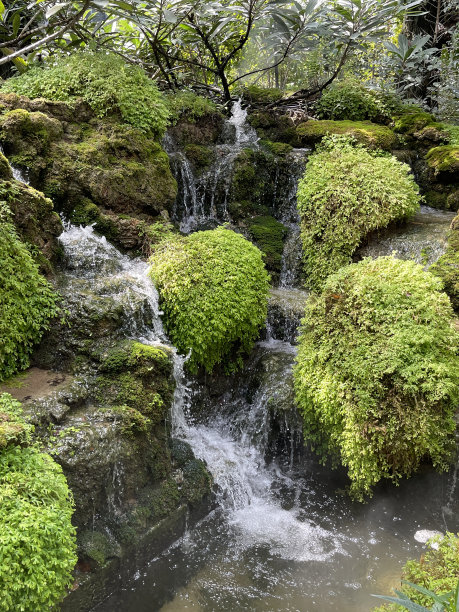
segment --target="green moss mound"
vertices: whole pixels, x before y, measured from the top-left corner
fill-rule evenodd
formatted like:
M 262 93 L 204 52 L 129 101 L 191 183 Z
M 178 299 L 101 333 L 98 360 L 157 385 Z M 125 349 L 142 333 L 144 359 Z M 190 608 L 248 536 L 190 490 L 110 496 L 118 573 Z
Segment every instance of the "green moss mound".
M 267 104 L 274 103 L 280 100 L 284 95 L 282 90 L 278 88 L 265 88 L 254 85 L 250 85 L 240 89 L 239 93 L 241 94 L 243 98 L 251 104 Z
M 40 275 L 38 268 L 26 246 L 19 240 L 14 227 L 9 220 L 9 210 L 0 208 L 0 301 L 1 305 L 0 322 L 0 382 L 29 366 L 29 357 L 34 343 L 38 342 L 47 326 L 49 319 L 58 313 L 57 297 L 49 283 Z
M 443 536 L 435 536 L 430 542 L 430 548 L 419 561 L 411 560 L 406 563 L 403 569 L 402 578 L 407 581 L 429 590 L 437 595 L 442 595 L 455 590 L 459 579 L 459 535 L 448 532 Z M 409 597 L 412 602 L 421 606 L 432 606 L 432 599 L 407 585 L 402 583 L 400 591 Z M 372 609 L 374 612 L 379 611 L 394 612 L 406 609 L 396 604 L 391 604 Z
M 390 96 L 385 96 L 369 90 L 359 83 L 355 82 L 344 81 L 333 86 L 325 90 L 316 107 L 320 119 L 345 120 L 355 121 L 370 120 L 389 121 L 394 105 L 394 100 L 390 100 Z
M 397 138 L 393 131 L 387 126 L 378 125 L 369 121 L 343 121 L 323 120 L 317 121 L 311 120 L 299 125 L 296 130 L 297 134 L 302 145 L 317 145 L 326 135 L 348 135 L 354 138 L 358 142 L 370 148 L 390 151 L 396 146 Z
M 430 272 L 439 277 L 444 282 L 444 290 L 450 298 L 455 311 L 459 313 L 459 218 L 457 215 L 453 220 L 451 226 L 451 231 L 448 240 L 448 247 L 445 254 L 440 257 L 434 265 L 430 267 Z
M 49 610 L 64 597 L 72 581 L 72 570 L 76 562 L 75 530 L 71 523 L 73 503 L 62 469 L 49 455 L 40 452 L 34 448 L 22 448 L 14 446 L 4 450 L 0 455 L 0 551 L 2 562 L 0 577 L 0 598 L 4 612 L 16 612 L 20 610 Z
M 142 69 L 126 64 L 120 56 L 101 52 L 89 52 L 85 51 L 62 57 L 44 68 L 34 67 L 24 74 L 6 81 L 2 86 L 2 92 L 12 92 L 32 98 L 42 97 L 47 99 L 71 102 L 80 97 L 89 105 L 98 117 L 103 117 L 110 113 L 119 113 L 124 121 L 157 138 L 164 133 L 168 122 L 169 112 L 163 96 L 154 83 Z
M 441 146 L 430 149 L 426 156 L 428 166 L 434 170 L 436 174 L 441 173 L 455 174 L 456 176 L 459 172 L 459 146 L 455 145 L 444 145 L 446 146 Z
M 321 294 L 313 296 L 307 303 L 299 340 L 299 349 L 294 374 L 296 401 L 304 418 L 304 437 L 323 459 L 329 457 L 345 466 L 351 481 L 350 494 L 360 500 L 383 478 L 396 481 L 415 472 L 423 460 L 429 458 L 437 469 L 445 469 L 454 446 L 453 435 L 455 430 L 454 415 L 458 399 L 459 363 L 458 355 L 459 337 L 453 323 L 453 313 L 449 299 L 442 291 L 442 282 L 413 262 L 383 256 L 375 260 L 369 259 L 346 267 L 329 277 Z
M 249 221 L 248 227 L 251 235 L 256 244 L 265 255 L 265 261 L 268 269 L 279 273 L 281 269 L 284 242 L 287 232 L 287 228 L 281 223 L 271 216 L 258 216 Z
M 408 107 L 404 112 L 396 116 L 394 122 L 394 130 L 398 133 L 410 135 L 421 130 L 427 126 L 435 122 L 434 117 L 430 114 L 417 107 Z
M 242 355 L 250 351 L 266 318 L 269 278 L 263 264 L 261 251 L 240 235 L 227 229 L 219 228 L 215 230 L 194 233 L 188 237 L 165 242 L 151 258 L 151 274 L 160 294 L 166 328 L 173 343 L 183 355 L 192 350 L 188 365 L 190 371 L 195 372 L 202 366 L 209 372 L 218 364 L 222 363 L 228 371 L 242 365 Z
M 351 140 L 336 137 L 325 140 L 322 147 L 309 158 L 305 175 L 298 185 L 298 208 L 301 218 L 301 233 L 304 257 L 304 265 L 307 282 L 311 287 L 320 287 L 328 275 L 350 262 L 352 255 L 364 237 L 373 230 L 387 226 L 392 220 L 405 218 L 416 212 L 419 207 L 418 189 L 412 177 L 408 166 L 397 161 L 394 157 L 373 153 L 360 146 L 353 146 Z
M 206 116 L 213 115 L 220 112 L 215 102 L 208 98 L 196 94 L 190 90 L 183 90 L 177 92 L 166 94 L 167 103 L 171 116 L 171 122 L 174 124 L 181 120 L 185 119 L 190 122 L 194 122 Z

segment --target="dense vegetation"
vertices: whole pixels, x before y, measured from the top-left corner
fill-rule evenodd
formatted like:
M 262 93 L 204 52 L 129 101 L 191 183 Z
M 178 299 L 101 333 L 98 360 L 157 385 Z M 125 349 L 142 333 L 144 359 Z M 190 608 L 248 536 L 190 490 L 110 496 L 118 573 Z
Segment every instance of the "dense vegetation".
M 6 612 L 31 611 L 44 612 L 53 608 L 56 603 L 62 599 L 71 583 L 71 573 L 76 561 L 75 530 L 71 523 L 73 501 L 61 468 L 51 457 L 33 446 L 27 447 L 22 446 L 30 441 L 30 428 L 22 418 L 20 405 L 7 394 L 1 394 L 0 399 L 0 487 L 0 556 L 1 560 L 0 587 L 1 609 Z
M 103 117 L 110 113 L 118 113 L 123 121 L 153 136 L 162 136 L 167 124 L 169 113 L 165 100 L 155 84 L 142 69 L 128 64 L 119 56 L 105 53 L 80 52 L 69 56 L 63 56 L 43 67 L 34 67 L 24 74 L 6 81 L 0 89 L 4 92 L 12 92 L 32 98 L 42 97 L 53 100 L 71 102 L 80 97 L 90 106 L 98 117 Z
M 419 191 L 412 177 L 408 166 L 399 162 L 393 157 L 370 151 L 359 145 L 355 147 L 348 137 L 333 137 L 324 139 L 321 146 L 309 159 L 305 175 L 298 186 L 298 208 L 301 218 L 301 235 L 303 246 L 304 265 L 307 282 L 311 287 L 320 287 L 330 273 L 349 263 L 352 255 L 364 237 L 372 231 L 387 226 L 392 220 L 407 218 L 419 208 Z
M 369 259 L 343 268 L 328 278 L 321 293 L 312 297 L 307 304 L 299 341 L 299 350 L 294 374 L 297 403 L 303 416 L 305 438 L 323 459 L 331 457 L 346 466 L 351 483 L 350 493 L 361 500 L 381 478 L 389 478 L 395 482 L 403 476 L 410 476 L 427 456 L 437 468 L 443 469 L 448 461 L 452 443 L 450 438 L 455 429 L 453 417 L 457 403 L 459 378 L 458 335 L 453 325 L 453 313 L 449 299 L 442 291 L 442 282 L 413 262 L 383 257 L 375 260 Z
M 0 343 L 0 382 L 28 366 L 30 354 L 34 344 L 39 341 L 51 317 L 56 316 L 58 312 L 57 297 L 49 283 L 40 275 L 38 267 L 24 243 L 20 241 L 10 218 L 9 210 L 4 206 L 0 211 L 0 284 L 1 288 Z
M 447 533 L 444 537 L 436 536 L 431 540 L 429 549 L 420 560 L 410 560 L 405 564 L 402 574 L 403 580 L 439 595 L 455 592 L 459 579 L 459 534 Z M 432 598 L 406 584 L 402 584 L 400 591 L 416 604 L 430 608 L 432 604 Z M 395 604 L 386 605 L 377 610 L 394 612 L 404 610 L 402 606 Z M 456 610 L 455 603 L 448 609 Z
M 188 367 L 192 372 L 203 366 L 209 372 L 218 364 L 223 363 L 227 370 L 240 366 L 242 355 L 251 349 L 266 318 L 269 277 L 264 267 L 261 252 L 239 234 L 223 228 L 214 230 L 197 232 L 185 238 L 174 239 L 166 242 L 151 257 L 151 273 L 160 294 L 166 328 L 173 343 L 183 355 L 191 351 Z

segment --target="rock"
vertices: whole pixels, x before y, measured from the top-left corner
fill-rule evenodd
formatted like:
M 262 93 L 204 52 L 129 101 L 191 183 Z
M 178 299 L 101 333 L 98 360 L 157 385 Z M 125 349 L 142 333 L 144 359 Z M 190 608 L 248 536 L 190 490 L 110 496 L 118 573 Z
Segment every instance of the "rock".
M 395 148 L 398 142 L 397 137 L 389 127 L 372 123 L 369 121 L 343 121 L 323 120 L 315 121 L 311 120 L 298 125 L 296 130 L 302 146 L 317 145 L 326 134 L 344 134 L 352 136 L 359 142 L 371 148 L 379 148 L 389 151 Z

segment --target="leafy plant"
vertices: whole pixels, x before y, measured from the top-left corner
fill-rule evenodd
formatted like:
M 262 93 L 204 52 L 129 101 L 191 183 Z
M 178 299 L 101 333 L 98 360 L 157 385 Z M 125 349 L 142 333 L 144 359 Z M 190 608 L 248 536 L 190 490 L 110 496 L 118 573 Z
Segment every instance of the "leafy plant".
M 0 344 L 0 381 L 10 377 L 19 370 L 25 369 L 29 364 L 29 358 L 33 345 L 39 341 L 51 317 L 56 316 L 59 311 L 57 304 L 58 299 L 51 286 L 39 273 L 38 268 L 26 246 L 19 240 L 14 227 L 6 215 L 0 218 L 0 300 L 2 305 L 0 319 L 0 336 L 2 340 Z
M 294 372 L 296 400 L 303 416 L 305 438 L 324 461 L 328 456 L 336 463 L 340 462 L 348 469 L 351 495 L 361 501 L 383 477 L 396 482 L 402 477 L 414 473 L 422 461 L 429 457 L 439 470 L 446 468 L 453 446 L 452 435 L 455 430 L 454 415 L 458 397 L 459 367 L 458 351 L 459 338 L 453 324 L 453 313 L 449 299 L 442 291 L 442 282 L 413 261 L 401 261 L 389 256 L 376 259 L 367 259 L 343 268 L 328 278 L 322 292 L 314 295 L 308 300 L 300 331 L 298 356 Z
M 24 74 L 6 81 L 0 89 L 4 92 L 12 92 L 32 98 L 42 97 L 54 100 L 73 102 L 79 97 L 88 103 L 98 117 L 103 117 L 110 113 L 116 112 L 120 114 L 123 120 L 146 133 L 157 137 L 162 136 L 167 126 L 169 114 L 164 97 L 142 69 L 125 63 L 119 56 L 102 52 L 79 52 L 69 56 L 60 57 L 57 61 L 42 68 L 34 67 Z
M 412 177 L 408 166 L 397 161 L 394 157 L 367 150 L 362 145 L 353 146 L 353 141 L 345 136 L 334 136 L 322 139 L 322 144 L 309 159 L 305 174 L 298 187 L 298 208 L 301 218 L 301 236 L 303 245 L 304 267 L 308 284 L 316 288 L 321 286 L 329 274 L 350 263 L 352 255 L 364 237 L 373 230 L 387 226 L 392 220 L 405 218 L 415 213 L 419 206 L 419 190 Z
M 71 573 L 76 561 L 75 529 L 72 525 L 73 501 L 61 468 L 51 457 L 35 448 L 23 448 L 14 446 L 0 452 L 0 555 L 2 562 L 0 577 L 0 598 L 4 612 L 12 612 L 33 610 L 39 612 L 49 610 L 62 599 L 71 583 Z
M 400 599 L 376 595 L 375 596 L 392 602 L 392 605 L 377 609 L 382 610 L 393 611 L 407 609 L 419 611 L 424 610 L 434 602 L 433 610 L 451 612 L 457 612 L 459 589 L 459 535 L 448 532 L 443 536 L 437 535 L 429 541 L 429 549 L 419 560 L 410 560 L 405 564 L 402 574 L 404 578 L 401 590 L 395 592 Z
M 242 236 L 224 228 L 209 231 L 197 232 L 185 238 L 177 238 L 162 243 L 151 259 L 151 275 L 159 290 L 166 328 L 172 341 L 182 354 L 192 353 L 187 364 L 191 372 L 196 372 L 202 365 L 209 373 L 218 363 L 223 363 L 226 369 L 234 369 L 242 365 L 242 355 L 250 351 L 266 318 L 269 277 L 264 267 L 261 252 Z
M 390 114 L 389 109 L 384 106 L 379 97 L 359 83 L 350 81 L 344 81 L 330 88 L 325 91 L 317 104 L 317 110 L 320 118 L 325 119 L 358 121 L 363 120 L 390 119 Z

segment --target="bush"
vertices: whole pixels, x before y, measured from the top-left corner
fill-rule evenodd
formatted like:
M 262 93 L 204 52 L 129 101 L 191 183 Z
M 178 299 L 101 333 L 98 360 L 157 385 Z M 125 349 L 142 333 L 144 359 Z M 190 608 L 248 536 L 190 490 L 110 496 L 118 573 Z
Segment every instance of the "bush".
M 159 290 L 166 328 L 173 343 L 183 355 L 192 350 L 188 365 L 190 371 L 196 372 L 201 365 L 209 372 L 218 364 L 223 362 L 227 370 L 235 369 L 242 364 L 242 354 L 250 351 L 267 314 L 267 299 L 269 287 L 269 277 L 264 267 L 261 252 L 241 235 L 227 229 L 219 228 L 215 230 L 197 232 L 185 238 L 177 238 L 164 243 L 151 259 L 151 275 Z
M 304 178 L 300 181 L 298 191 L 298 208 L 301 218 L 301 234 L 303 246 L 305 274 L 311 287 L 320 287 L 328 275 L 351 262 L 352 255 L 364 237 L 371 231 L 385 227 L 393 220 L 405 218 L 413 214 L 419 207 L 419 190 L 412 177 L 408 166 L 399 162 L 393 157 L 369 151 L 361 146 L 353 146 L 349 138 L 336 136 L 325 139 L 316 153 L 310 156 Z
M 118 112 L 125 122 L 152 136 L 162 136 L 167 126 L 169 113 L 164 98 L 154 83 L 142 69 L 126 64 L 120 56 L 100 52 L 94 53 L 85 51 L 59 58 L 54 64 L 43 67 L 34 67 L 24 74 L 6 81 L 0 89 L 4 92 L 12 92 L 32 98 L 42 97 L 53 100 L 71 102 L 80 97 L 89 105 L 98 117 L 103 117 L 112 112 Z
M 12 444 L 25 444 L 30 443 L 33 426 L 25 422 L 22 416 L 22 411 L 21 404 L 5 392 L 0 395 L 0 451 Z
M 459 375 L 458 334 L 453 324 L 453 313 L 449 299 L 442 291 L 442 282 L 413 262 L 382 257 L 375 260 L 367 259 L 343 268 L 328 279 L 321 294 L 313 296 L 307 303 L 299 340 L 299 350 L 294 373 L 296 400 L 303 416 L 305 438 L 324 460 L 328 456 L 347 467 L 351 482 L 350 493 L 359 500 L 371 492 L 371 487 L 384 477 L 396 481 L 415 472 L 422 460 L 430 458 L 436 468 L 444 469 L 454 446 L 451 438 L 455 429 L 454 414 L 457 403 Z
M 381 120 L 385 122 L 389 121 L 393 110 L 397 106 L 397 102 L 393 96 L 385 95 L 368 90 L 361 84 L 354 82 L 345 81 L 337 84 L 325 90 L 316 107 L 320 119 L 345 120 L 357 121 L 366 120 Z
M 402 574 L 403 579 L 420 586 L 433 592 L 437 595 L 442 595 L 455 589 L 459 579 L 459 535 L 447 532 L 444 537 L 436 536 L 429 542 L 430 548 L 419 561 L 411 560 L 405 564 Z M 431 606 L 432 599 L 407 585 L 402 585 L 400 591 L 409 597 L 412 602 L 422 606 Z M 383 606 L 377 610 L 397 611 L 404 609 L 400 605 Z
M 49 610 L 64 597 L 72 579 L 72 570 L 76 562 L 75 528 L 71 524 L 73 502 L 61 467 L 48 455 L 40 452 L 35 448 L 23 448 L 13 445 L 0 453 L 0 598 L 2 612 L 34 611 L 43 612 Z
M 38 342 L 47 326 L 49 319 L 58 314 L 57 297 L 49 283 L 40 275 L 38 268 L 26 246 L 19 240 L 14 227 L 9 220 L 8 212 L 4 207 L 0 212 L 0 301 L 1 305 L 0 322 L 0 381 L 5 380 L 18 371 L 28 367 L 30 354 L 34 343 Z
M 210 99 L 196 94 L 190 90 L 183 90 L 176 92 L 167 94 L 166 98 L 168 107 L 171 115 L 171 119 L 172 123 L 176 123 L 181 118 L 185 118 L 189 121 L 194 122 L 207 115 L 211 115 L 218 112 L 217 105 Z

